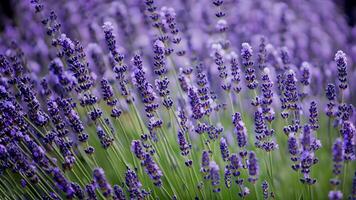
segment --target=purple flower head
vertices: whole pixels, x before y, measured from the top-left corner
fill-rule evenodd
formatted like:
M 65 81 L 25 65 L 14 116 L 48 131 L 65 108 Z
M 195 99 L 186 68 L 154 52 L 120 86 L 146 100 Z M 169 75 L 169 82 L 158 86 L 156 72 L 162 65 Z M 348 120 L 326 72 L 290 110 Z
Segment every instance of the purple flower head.
M 202 112 L 200 100 L 197 93 L 194 88 L 189 88 L 188 91 L 189 102 L 192 110 L 192 117 L 195 119 L 199 119 L 203 117 L 203 112 Z
M 145 154 L 147 153 L 145 153 L 140 141 L 138 140 L 133 140 L 131 144 L 131 151 L 135 154 L 138 159 L 143 160 L 145 159 Z
M 337 113 L 336 113 L 335 109 L 336 105 L 334 101 L 335 101 L 336 97 L 336 93 L 335 86 L 334 84 L 328 84 L 325 90 L 326 96 L 329 101 L 327 104 L 326 111 L 326 115 L 329 117 L 335 117 Z
M 352 123 L 348 121 L 344 121 L 341 128 L 340 132 L 343 137 L 343 142 L 344 156 L 344 160 L 348 161 L 351 160 L 355 160 L 356 155 L 354 154 L 356 153 L 355 150 L 356 149 L 355 138 L 356 130 L 353 124 L 354 123 Z
M 300 150 L 297 138 L 293 135 L 295 134 L 289 134 L 288 139 L 288 148 L 291 158 L 291 159 L 295 164 L 292 165 L 292 167 L 294 170 L 298 170 L 299 168 L 299 164 L 297 163 L 299 159 L 299 156 Z
M 145 171 L 150 177 L 154 182 L 154 185 L 158 187 L 160 187 L 162 186 L 162 182 L 161 178 L 163 175 L 163 174 L 159 167 L 153 159 L 150 154 L 145 154 L 145 157 L 143 161 L 141 162 L 144 167 L 145 167 Z
M 125 200 L 126 198 L 126 196 L 123 190 L 120 186 L 116 185 L 115 184 L 113 188 L 114 190 L 114 195 L 113 199 L 116 200 Z
M 257 61 L 258 59 L 258 65 L 260 70 L 261 70 L 265 69 L 266 65 L 267 54 L 266 45 L 266 39 L 263 35 L 260 39 L 259 48 L 258 57 Z
M 342 200 L 343 195 L 342 192 L 337 190 L 338 191 L 332 190 L 334 191 L 330 191 L 328 195 L 329 200 Z
M 231 60 L 230 58 L 230 63 L 231 79 L 231 83 L 233 91 L 237 94 L 240 93 L 241 89 L 240 83 L 241 79 L 241 71 L 238 65 L 238 60 L 237 56 L 235 52 L 231 52 L 230 54 Z
M 252 68 L 253 66 L 252 55 L 253 51 L 251 46 L 247 43 L 242 43 L 241 53 L 242 63 L 245 68 L 245 78 L 247 83 L 247 87 L 252 90 L 257 88 L 258 83 L 256 79 L 255 71 L 256 70 Z
M 268 193 L 269 186 L 267 181 L 263 181 L 261 186 L 262 188 L 263 196 L 264 200 L 267 200 L 269 197 L 269 191 Z
M 242 166 L 241 160 L 240 157 L 236 154 L 232 154 L 230 158 L 230 163 L 229 167 L 232 172 L 233 176 L 237 177 L 238 176 L 240 175 L 240 171 L 239 170 Z
M 304 62 L 302 63 L 301 72 L 301 78 L 300 82 L 305 86 L 308 86 L 310 83 L 310 64 L 308 62 Z
M 128 188 L 129 195 L 131 199 L 143 199 L 146 195 L 145 191 L 141 189 L 142 185 L 140 181 L 139 182 L 138 177 L 134 171 L 128 168 L 125 174 L 125 181 L 126 185 Z
M 248 166 L 249 178 L 248 177 L 249 182 L 254 183 L 257 181 L 259 173 L 259 168 L 258 161 L 256 155 L 253 151 L 250 151 L 249 153 L 247 165 Z
M 319 127 L 318 114 L 317 105 L 315 101 L 313 101 L 310 103 L 309 114 L 309 122 L 312 130 L 313 129 L 315 132 Z
M 66 178 L 62 172 L 61 172 L 59 168 L 54 168 L 51 173 L 52 176 L 54 181 L 59 189 L 66 193 L 66 197 L 68 198 L 72 198 L 74 195 L 74 191 L 70 183 Z
M 292 70 L 289 70 L 286 74 L 286 79 L 284 83 L 285 84 L 284 86 L 285 88 L 283 94 L 285 98 L 286 106 L 287 109 L 292 110 L 298 110 L 300 109 L 300 105 L 299 107 L 298 103 L 299 100 L 297 92 L 297 86 L 296 84 L 297 80 L 295 74 L 296 73 Z
M 179 130 L 178 133 L 178 141 L 179 147 L 181 151 L 181 153 L 183 156 L 187 156 L 190 152 L 191 146 L 187 141 L 185 137 L 185 136 L 184 132 L 183 132 Z
M 232 120 L 235 127 L 235 132 L 237 139 L 238 146 L 241 148 L 245 147 L 247 143 L 247 130 L 246 130 L 244 122 L 242 121 L 241 114 L 237 112 L 237 113 L 234 114 Z
M 97 186 L 102 192 L 104 196 L 108 198 L 108 197 L 112 196 L 112 188 L 111 186 L 106 179 L 104 171 L 102 168 L 96 168 L 95 170 L 94 168 L 93 175 L 94 181 Z
M 232 173 L 229 167 L 230 166 L 226 166 L 224 172 L 224 178 L 225 186 L 228 188 L 232 187 L 231 186 L 231 179 Z
M 347 60 L 346 55 L 343 51 L 339 50 L 335 55 L 335 57 L 334 59 L 337 65 L 338 76 L 339 82 L 339 87 L 341 90 L 345 90 L 347 87 Z
M 97 128 L 97 135 L 103 148 L 106 149 L 108 149 L 110 147 L 114 140 L 114 138 L 112 137 L 107 133 L 99 126 Z
M 204 67 L 201 63 L 196 66 L 197 76 L 197 83 L 198 87 L 197 92 L 199 99 L 200 103 L 200 107 L 202 115 L 202 116 L 206 115 L 208 116 L 212 111 L 211 101 L 213 97 L 208 93 L 211 93 L 208 83 L 208 80 L 206 72 L 205 73 L 203 69 Z M 189 92 L 188 95 L 189 96 L 191 91 L 187 91 Z
M 85 195 L 83 190 L 79 184 L 75 183 L 71 183 L 71 185 L 74 191 L 75 195 L 78 199 L 84 199 L 84 195 Z
M 222 157 L 224 161 L 225 161 L 229 160 L 230 154 L 228 147 L 228 145 L 225 138 L 223 136 L 220 140 L 220 148 Z
M 106 79 L 102 79 L 100 83 L 101 83 L 102 96 L 104 100 L 105 102 L 106 100 L 107 105 L 110 106 L 115 106 L 117 102 L 117 99 L 113 98 L 114 95 L 113 90 L 111 86 L 107 80 Z
M 213 53 L 212 51 L 213 56 L 212 56 L 219 72 L 219 77 L 221 80 L 221 88 L 226 91 L 230 91 L 231 87 L 231 85 L 227 80 L 228 74 L 226 64 L 225 66 L 223 55 L 222 57 L 223 52 L 222 48 L 220 44 L 216 44 L 214 43 L 211 48 L 212 48 Z
M 211 182 L 211 183 L 213 187 L 213 192 L 220 192 L 220 186 L 219 188 L 220 182 L 219 166 L 218 166 L 215 161 L 211 161 L 209 164 L 210 171 L 210 175 L 209 175 Z
M 200 171 L 203 173 L 205 180 L 208 177 L 207 174 L 209 172 L 210 168 L 209 169 L 210 157 L 209 152 L 204 150 L 202 154 L 202 158 Z
M 270 78 L 270 72 L 269 68 L 264 68 L 263 71 L 261 89 L 263 97 L 262 100 L 261 107 L 262 105 L 262 110 L 264 117 L 268 122 L 272 122 L 274 120 L 275 116 L 273 109 L 271 105 L 273 101 L 273 83 Z
M 94 184 L 89 184 L 85 186 L 85 190 L 88 197 L 88 199 L 92 200 L 96 200 L 97 199 L 96 192 L 95 193 L 96 188 L 95 188 Z
M 326 96 L 327 97 L 329 101 L 334 101 L 336 98 L 336 94 L 335 85 L 333 84 L 328 84 L 325 90 Z
M 343 165 L 342 166 L 344 159 L 344 151 L 342 141 L 340 138 L 337 138 L 334 143 L 332 151 L 333 158 L 334 164 L 333 172 L 335 175 L 339 175 L 341 173 L 341 169 Z

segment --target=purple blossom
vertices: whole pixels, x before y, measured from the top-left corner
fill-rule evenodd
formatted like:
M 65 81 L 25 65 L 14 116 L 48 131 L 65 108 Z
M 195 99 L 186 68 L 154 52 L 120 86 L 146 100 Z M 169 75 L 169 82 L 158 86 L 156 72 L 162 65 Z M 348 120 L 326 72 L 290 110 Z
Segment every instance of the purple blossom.
M 343 51 L 339 50 L 335 55 L 335 57 L 334 59 L 337 65 L 338 77 L 339 83 L 339 87 L 342 91 L 343 90 L 347 89 L 348 85 L 347 84 L 347 60 L 346 55 Z
M 258 161 L 256 155 L 253 151 L 250 151 L 249 154 L 247 162 L 249 176 L 248 181 L 254 184 L 257 180 L 259 175 L 259 166 Z
M 252 55 L 253 51 L 251 46 L 247 43 L 243 43 L 242 45 L 241 52 L 242 63 L 245 69 L 245 78 L 247 83 L 247 87 L 252 90 L 256 88 L 257 88 L 258 83 L 256 79 L 255 71 L 256 70 L 252 68 L 254 63 L 253 63 L 252 59 Z
M 220 148 L 222 157 L 224 161 L 225 161 L 229 160 L 230 154 L 228 147 L 228 145 L 225 138 L 223 136 L 220 140 Z
M 340 191 L 330 191 L 328 195 L 329 200 L 341 200 L 343 196 L 342 192 Z
M 344 157 L 344 151 L 342 141 L 340 138 L 337 138 L 333 146 L 332 152 L 334 164 L 333 172 L 335 175 L 339 175 L 341 173 L 341 169 L 343 165 Z
M 93 174 L 94 182 L 97 186 L 102 192 L 104 196 L 108 198 L 108 197 L 112 196 L 112 188 L 111 186 L 106 179 L 104 171 L 102 168 L 96 168 L 95 170 L 94 168 Z
M 219 188 L 220 182 L 219 166 L 218 166 L 215 161 L 211 161 L 209 164 L 210 171 L 210 175 L 209 175 L 211 182 L 211 183 L 213 187 L 213 192 L 220 192 L 220 186 Z

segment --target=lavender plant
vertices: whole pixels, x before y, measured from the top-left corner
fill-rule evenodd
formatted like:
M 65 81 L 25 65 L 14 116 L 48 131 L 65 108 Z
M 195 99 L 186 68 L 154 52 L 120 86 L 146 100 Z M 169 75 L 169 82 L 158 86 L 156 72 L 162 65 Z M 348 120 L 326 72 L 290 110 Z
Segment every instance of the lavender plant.
M 14 19 L 4 19 L 6 23 L 0 37 L 0 199 L 115 199 L 306 199 L 356 199 L 356 139 L 355 84 L 356 72 L 355 41 L 347 41 L 352 32 L 331 0 L 302 1 L 252 0 L 247 1 L 219 0 L 185 1 L 142 0 L 98 1 L 33 0 L 21 1 L 14 0 Z

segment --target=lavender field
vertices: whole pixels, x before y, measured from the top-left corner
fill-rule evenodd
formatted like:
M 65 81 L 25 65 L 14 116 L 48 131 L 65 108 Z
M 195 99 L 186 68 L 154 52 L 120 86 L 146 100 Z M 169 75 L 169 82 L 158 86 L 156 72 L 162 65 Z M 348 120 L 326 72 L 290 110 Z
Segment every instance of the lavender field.
M 35 199 L 112 199 L 116 200 L 133 199 L 190 199 L 307 200 L 311 199 L 356 200 L 356 28 L 349 24 L 336 1 L 326 0 L 76 0 L 12 0 L 10 16 L 1 18 L 0 35 L 0 199 L 10 200 Z

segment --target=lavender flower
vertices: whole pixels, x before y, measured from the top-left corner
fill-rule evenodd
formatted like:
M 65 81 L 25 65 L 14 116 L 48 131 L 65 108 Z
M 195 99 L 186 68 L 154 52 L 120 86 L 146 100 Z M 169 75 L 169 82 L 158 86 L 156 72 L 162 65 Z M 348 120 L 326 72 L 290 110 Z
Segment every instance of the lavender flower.
M 341 173 L 342 163 L 344 159 L 344 153 L 342 141 L 340 138 L 337 138 L 333 146 L 333 150 L 332 152 L 334 164 L 333 172 L 335 175 L 339 175 Z
M 227 143 L 226 144 L 226 140 L 223 136 L 220 140 L 220 148 L 222 157 L 224 161 L 225 161 L 229 160 L 230 154 Z
M 163 175 L 162 171 L 160 169 L 156 163 L 153 159 L 150 154 L 145 154 L 144 161 L 143 159 L 142 164 L 145 168 L 146 173 L 147 173 L 154 182 L 154 185 L 158 187 L 160 187 L 162 186 L 162 182 L 161 178 Z
M 241 114 L 237 112 L 233 115 L 233 119 L 232 120 L 235 127 L 235 132 L 237 139 L 238 146 L 241 148 L 244 148 L 246 146 L 247 142 L 247 130 L 246 130 L 244 122 L 242 121 Z
M 104 171 L 102 168 L 96 168 L 95 170 L 94 168 L 93 175 L 94 181 L 98 188 L 99 187 L 102 191 L 104 196 L 107 197 L 112 196 L 112 189 L 111 185 L 107 182 Z
M 247 83 L 247 87 L 252 90 L 256 88 L 257 88 L 258 83 L 256 79 L 255 70 L 251 67 L 253 67 L 252 54 L 253 53 L 252 48 L 248 43 L 244 43 L 242 44 L 241 53 L 242 63 L 245 69 L 245 78 Z
M 211 182 L 211 183 L 213 187 L 213 192 L 220 192 L 220 186 L 219 188 L 220 182 L 219 167 L 216 163 L 215 161 L 211 161 L 209 164 L 210 171 L 210 175 L 209 175 Z
M 187 141 L 183 132 L 179 131 L 178 132 L 178 142 L 181 152 L 181 153 L 183 156 L 187 156 L 189 154 L 191 147 L 191 146 Z
M 240 74 L 241 74 L 241 70 L 239 69 L 237 56 L 235 52 L 233 52 L 229 55 L 231 56 L 230 62 L 231 80 L 231 85 L 232 89 L 236 94 L 240 93 L 241 89 L 240 83 L 241 79 Z
M 327 99 L 330 101 L 327 103 L 326 114 L 329 117 L 335 117 L 336 115 L 335 107 L 336 105 L 334 101 L 335 101 L 336 97 L 335 85 L 333 84 L 328 84 L 325 90 Z
M 225 185 L 228 189 L 229 188 L 231 187 L 231 183 L 232 173 L 230 169 L 229 170 L 229 166 L 226 166 L 224 172 L 224 179 Z
M 263 194 L 263 198 L 266 200 L 269 198 L 269 191 L 268 193 L 269 186 L 267 181 L 263 181 L 261 186 L 262 188 Z
M 343 51 L 339 50 L 335 55 L 335 57 L 334 59 L 337 65 L 338 76 L 339 84 L 339 88 L 342 90 L 343 90 L 347 89 L 348 85 L 347 87 L 347 60 L 346 55 Z M 343 94 L 343 91 L 341 91 L 342 92 Z
M 329 199 L 330 200 L 341 200 L 343 196 L 342 192 L 340 191 L 330 191 L 328 195 Z
M 273 93 L 272 89 L 273 87 L 273 83 L 270 78 L 270 71 L 268 68 L 264 68 L 264 72 L 262 76 L 262 80 L 261 89 L 263 97 L 262 100 L 262 106 L 261 104 L 263 115 L 264 113 L 264 118 L 270 123 L 274 120 L 275 116 L 274 110 L 273 109 L 271 105 L 273 102 Z
M 249 152 L 249 153 L 247 165 L 248 165 L 248 169 L 249 175 L 248 181 L 254 184 L 257 180 L 259 175 L 259 168 L 258 161 L 256 157 L 256 154 L 252 151 Z
M 165 47 L 163 42 L 159 40 L 156 40 L 153 46 L 154 52 L 155 53 L 154 60 L 154 72 L 159 78 L 155 80 L 156 90 L 157 88 L 158 93 L 163 99 L 163 105 L 168 109 L 172 107 L 173 103 L 173 102 L 170 96 L 169 97 L 170 92 L 168 88 L 169 82 L 169 81 L 166 75 L 167 72 L 165 60 L 164 49 Z
M 344 160 L 346 161 L 355 160 L 355 144 L 354 137 L 355 139 L 356 130 L 353 124 L 348 121 L 344 121 L 342 125 L 342 130 L 341 128 L 340 132 L 343 137 L 343 142 L 344 156 Z
M 136 174 L 133 170 L 129 169 L 128 168 L 125 174 L 125 181 L 126 185 L 128 188 L 129 195 L 131 199 L 136 199 L 134 198 L 142 199 L 146 196 L 147 196 L 146 192 L 142 189 L 141 190 L 142 185 L 138 178 Z
M 113 34 L 114 30 L 112 23 L 110 22 L 105 22 L 103 26 L 103 28 L 105 36 L 105 40 L 111 54 L 111 55 L 114 59 L 114 65 L 112 68 L 114 72 L 116 75 L 116 79 L 118 82 L 121 94 L 125 97 L 126 101 L 129 103 L 133 100 L 130 96 L 130 91 L 128 87 L 128 81 L 126 77 L 127 67 L 124 62 L 124 55 L 119 53 L 116 46 L 116 41 L 114 33 Z
M 123 190 L 120 186 L 116 185 L 115 184 L 113 188 L 114 192 L 114 195 L 113 199 L 118 200 L 125 200 L 126 198 L 126 196 Z
M 291 160 L 296 164 L 291 165 L 294 170 L 298 170 L 300 167 L 299 162 L 298 164 L 300 151 L 298 141 L 294 134 L 289 134 L 288 139 L 288 149 L 291 156 Z
M 201 166 L 200 170 L 203 174 L 205 180 L 206 179 L 209 177 L 208 174 L 210 170 L 209 166 L 210 160 L 210 156 L 208 151 L 203 151 L 201 161 Z
M 131 150 L 140 161 L 141 159 L 141 161 L 145 159 L 145 153 L 140 141 L 138 140 L 133 140 L 131 144 Z
M 317 105 L 313 100 L 310 104 L 309 113 L 309 122 L 311 126 L 311 127 L 315 132 L 319 127 L 318 116 Z

